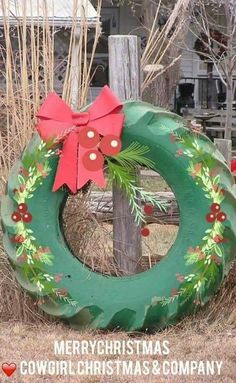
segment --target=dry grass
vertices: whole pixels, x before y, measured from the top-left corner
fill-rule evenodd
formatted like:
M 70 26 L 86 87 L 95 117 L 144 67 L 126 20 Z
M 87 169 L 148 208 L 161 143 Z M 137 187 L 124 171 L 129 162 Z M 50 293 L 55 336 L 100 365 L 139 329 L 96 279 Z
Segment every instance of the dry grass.
M 157 21 L 161 13 L 161 7 L 165 6 L 165 2 L 162 0 L 158 0 L 157 2 L 155 15 L 152 15 L 153 21 L 151 27 L 148 31 L 148 36 L 147 43 L 142 56 L 141 65 L 146 75 L 142 84 L 142 92 L 148 89 L 154 81 L 165 73 L 177 63 L 178 63 L 181 58 L 181 54 L 178 50 L 174 51 L 177 55 L 170 57 L 170 49 L 178 45 L 178 40 L 186 26 L 189 15 L 189 10 L 191 6 L 191 0 L 177 0 L 169 17 L 162 30 L 158 25 Z M 168 57 L 168 64 L 166 58 Z
M 212 360 L 223 361 L 222 375 L 213 377 L 197 377 L 185 376 L 177 377 L 165 376 L 151 377 L 147 376 L 137 377 L 108 376 L 64 377 L 21 376 L 16 372 L 15 377 L 10 381 L 16 383 L 27 383 L 31 382 L 38 383 L 44 382 L 83 383 L 103 383 L 107 382 L 121 383 L 129 383 L 133 382 L 138 383 L 161 383 L 165 382 L 178 383 L 235 383 L 236 359 L 235 360 L 236 345 L 236 331 L 235 326 L 229 325 L 226 321 L 209 325 L 204 317 L 198 316 L 192 320 L 187 319 L 178 326 L 166 330 L 152 335 L 130 334 L 126 334 L 122 332 L 113 333 L 99 332 L 89 332 L 79 333 L 61 325 L 48 325 L 37 326 L 18 323 L 0 323 L 0 341 L 1 345 L 0 354 L 1 361 L 15 362 L 18 366 L 21 360 L 70 360 L 74 361 L 83 360 L 96 360 L 117 359 L 114 355 L 110 357 L 98 355 L 59 356 L 55 357 L 53 353 L 54 340 L 76 340 L 80 341 L 85 340 L 122 340 L 135 339 L 153 341 L 159 341 L 168 340 L 170 345 L 170 353 L 167 357 L 159 356 L 154 357 L 161 362 L 165 359 L 170 360 L 193 360 L 200 361 Z M 126 360 L 152 360 L 153 356 L 141 356 L 133 355 L 131 356 L 122 356 L 121 359 Z
M 87 265 L 93 270 L 109 275 L 121 276 L 126 274 L 125 270 L 120 270 L 113 255 L 113 228 L 112 221 L 104 219 L 102 222 L 97 220 L 95 216 L 90 212 L 91 194 L 98 189 L 93 185 L 85 194 L 81 193 L 75 196 L 70 196 L 67 201 L 63 214 L 63 223 L 64 233 L 68 243 L 74 255 Z M 146 238 L 142 237 L 142 258 L 139 260 L 135 259 L 141 266 L 141 271 L 147 270 L 161 260 L 162 257 L 166 255 L 168 251 L 174 242 L 178 231 L 178 227 L 173 225 L 167 225 L 149 224 L 150 235 Z M 172 191 L 161 176 L 141 176 L 140 178 L 140 185 L 146 189 L 153 192 L 164 191 Z M 109 182 L 104 193 L 111 190 L 111 186 Z M 103 200 L 103 193 L 101 193 L 101 203 Z M 100 202 L 98 202 L 98 210 Z
M 42 25 L 38 23 L 28 23 L 26 17 L 26 9 L 22 20 L 16 19 L 16 27 L 14 31 L 14 38 L 11 37 L 12 29 L 7 17 L 4 21 L 4 33 L 5 39 L 2 45 L 0 43 L 0 77 L 5 79 L 5 88 L 0 90 L 0 122 L 1 126 L 0 133 L 0 189 L 1 195 L 5 190 L 7 177 L 10 169 L 19 156 L 35 130 L 35 115 L 42 100 L 54 87 L 54 72 L 55 68 L 54 55 L 54 48 L 55 30 L 49 23 L 47 15 L 47 2 L 44 2 L 44 12 L 45 16 Z M 85 18 L 81 20 L 79 42 L 79 46 L 74 55 L 76 45 L 78 41 L 76 16 L 78 8 L 81 4 L 79 0 L 73 0 L 73 13 L 71 17 L 71 34 L 68 43 L 69 47 L 64 85 L 62 91 L 62 98 L 77 108 L 83 107 L 86 103 L 92 74 L 92 65 L 97 43 L 101 32 L 99 22 L 95 25 L 94 42 L 91 55 L 87 54 L 86 46 L 88 39 L 89 28 Z M 19 288 L 2 247 L 0 251 L 0 318 L 7 320 L 13 317 L 17 320 L 29 321 L 44 320 L 48 319 L 43 315 L 39 314 L 31 299 Z M 9 0 L 1 0 L 0 5 L 4 13 Z M 97 13 L 100 14 L 102 0 L 97 0 Z M 75 74 L 75 64 L 79 66 L 79 71 Z M 26 6 L 30 6 L 30 1 L 25 1 Z M 72 94 L 72 87 L 78 91 Z M 17 46 L 16 52 L 13 46 Z
M 45 32 L 42 51 L 37 44 L 34 48 L 34 61 L 28 68 L 25 64 L 29 58 L 24 36 L 26 30 L 19 34 L 21 45 L 21 61 L 24 65 L 17 70 L 11 48 L 11 41 L 7 39 L 6 52 L 0 51 L 6 55 L 6 69 L 4 73 L 7 79 L 7 90 L 1 99 L 1 111 L 7 121 L 7 129 L 0 131 L 1 192 L 4 191 L 8 172 L 34 130 L 34 122 L 33 117 L 40 102 L 40 96 L 45 94 L 53 88 L 53 60 L 49 46 L 53 47 L 53 35 L 45 22 Z M 0 342 L 1 346 L 0 355 L 1 360 L 18 362 L 22 359 L 42 359 L 53 358 L 52 351 L 52 344 L 55 339 L 102 339 L 127 339 L 129 335 L 122 333 L 84 333 L 80 334 L 64 326 L 52 323 L 53 319 L 46 316 L 34 304 L 31 298 L 22 291 L 16 281 L 2 247 L 0 253 L 0 321 Z M 235 272 L 234 268 L 215 300 L 194 319 L 187 320 L 172 328 L 148 337 L 148 340 L 167 338 L 171 344 L 171 357 L 182 359 L 221 359 L 225 361 L 223 376 L 213 382 L 234 383 L 235 360 L 233 356 L 233 348 L 235 344 L 235 329 L 233 325 L 236 320 L 235 303 L 236 299 Z M 80 200 L 80 206 L 84 215 L 74 238 L 75 232 L 68 230 L 67 237 L 70 243 L 76 246 L 74 252 L 82 257 L 79 249 L 83 249 L 96 243 L 96 248 L 99 254 L 103 256 L 103 265 L 108 264 L 116 274 L 116 266 L 110 258 L 112 229 L 108 224 L 100 225 L 86 213 L 85 205 L 87 201 L 83 196 Z M 143 250 L 149 260 L 154 248 L 158 248 L 158 254 L 164 255 L 174 239 L 176 232 L 167 227 L 152 225 L 151 229 L 152 235 L 148 238 Z M 65 383 L 74 381 L 79 382 L 143 382 L 143 378 L 118 378 L 73 378 L 67 379 L 58 377 L 55 381 Z M 89 70 L 92 66 L 88 64 L 80 73 L 78 81 L 80 85 L 80 95 L 77 106 L 83 106 L 86 101 L 90 77 Z M 72 76 L 71 65 L 68 65 L 67 78 L 63 93 L 64 98 L 70 103 L 72 97 L 70 88 Z M 38 83 L 37 65 L 46 51 L 43 81 Z M 20 378 L 20 382 L 54 382 L 55 378 Z M 85 24 L 81 41 L 81 49 L 77 59 L 82 62 L 82 56 L 85 52 L 82 47 L 86 42 L 87 28 Z M 163 189 L 163 185 L 155 185 L 147 179 L 146 183 L 147 189 Z M 177 379 L 171 378 L 171 382 L 196 382 L 193 378 L 186 378 Z M 31 38 L 38 44 L 40 38 L 37 27 L 32 33 Z M 68 62 L 71 63 L 71 54 L 74 48 L 75 36 L 71 41 Z M 97 246 L 98 238 L 103 244 L 108 235 L 109 239 L 104 253 L 104 246 Z M 70 210 L 68 214 L 67 225 L 73 225 L 73 217 Z M 28 69 L 34 76 L 31 84 L 27 79 Z M 94 269 L 96 265 L 94 259 L 86 260 Z M 156 382 L 156 378 L 144 380 L 148 382 Z M 86 239 L 93 233 L 93 242 Z M 198 379 L 197 383 L 206 382 L 205 379 Z M 5 24 L 5 30 L 9 31 L 9 25 Z M 19 383 L 19 378 L 10 380 Z M 108 268 L 103 267 L 102 271 L 106 272 Z M 159 382 L 167 381 L 160 377 Z M 99 34 L 99 27 L 97 26 L 97 38 Z M 22 31 L 22 27 L 18 26 L 18 31 Z M 164 237 L 164 241 L 159 240 Z M 147 338 L 144 334 L 143 339 Z
M 2 247 L 0 250 L 0 315 L 0 319 L 5 321 L 13 319 L 17 321 L 27 322 L 38 323 L 47 321 L 48 317 L 44 314 L 39 312 L 38 308 L 34 304 L 33 299 L 24 291 L 20 287 L 16 280 L 11 267 L 4 251 Z
M 89 195 L 85 195 L 84 198 L 73 196 L 69 198 L 65 208 L 63 216 L 64 226 L 64 233 L 68 243 L 74 255 L 92 269 L 103 274 L 120 276 L 125 275 L 125 271 L 118 268 L 113 253 L 113 227 L 112 222 L 99 222 L 93 214 L 89 212 L 88 203 Z M 148 227 L 150 231 L 150 235 L 146 238 L 142 237 L 142 256 L 141 260 L 136 260 L 141 266 L 141 271 L 147 270 L 158 262 L 166 255 L 176 238 L 178 231 L 178 227 L 173 225 L 150 224 Z

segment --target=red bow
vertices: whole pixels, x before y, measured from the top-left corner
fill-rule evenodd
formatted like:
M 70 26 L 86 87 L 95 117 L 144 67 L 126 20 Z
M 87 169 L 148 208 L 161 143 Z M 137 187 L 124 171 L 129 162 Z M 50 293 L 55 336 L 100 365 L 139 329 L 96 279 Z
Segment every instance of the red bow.
M 53 187 L 53 191 L 55 191 L 65 184 L 68 186 L 73 193 L 84 186 L 89 180 L 92 180 L 101 187 L 105 187 L 106 183 L 103 171 L 104 155 L 115 155 L 120 151 L 121 147 L 120 137 L 124 119 L 124 114 L 120 112 L 122 108 L 122 104 L 112 92 L 108 86 L 105 86 L 87 112 L 75 113 L 70 108 L 56 93 L 52 93 L 48 96 L 37 114 L 40 120 L 37 129 L 42 139 L 46 141 L 51 139 L 55 139 L 63 143 L 62 153 L 59 162 Z

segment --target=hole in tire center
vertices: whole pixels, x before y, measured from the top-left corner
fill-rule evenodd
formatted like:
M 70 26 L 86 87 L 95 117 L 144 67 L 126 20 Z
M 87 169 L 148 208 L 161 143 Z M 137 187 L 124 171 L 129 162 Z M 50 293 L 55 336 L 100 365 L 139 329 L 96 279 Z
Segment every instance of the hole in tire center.
M 113 224 L 114 220 L 112 202 L 112 185 L 108 185 L 106 190 L 100 190 L 94 185 L 88 188 L 86 192 L 80 192 L 74 196 L 69 196 L 63 211 L 62 218 L 62 229 L 67 243 L 74 256 L 94 271 L 107 275 L 120 276 L 135 274 L 148 270 L 164 258 L 174 243 L 178 233 L 179 213 L 179 209 L 173 193 L 168 185 L 162 177 L 157 173 L 151 170 L 145 169 L 141 171 L 140 184 L 146 191 L 155 193 L 155 197 L 166 203 L 167 212 L 161 212 L 157 207 L 152 214 L 145 214 L 146 224 L 142 224 L 142 228 L 148 229 L 149 236 L 142 236 L 140 227 L 137 234 L 141 236 L 142 244 L 142 255 L 138 259 L 132 250 L 134 257 L 126 254 L 123 250 L 120 258 L 123 257 L 128 261 L 128 267 L 120 265 L 113 253 Z M 142 202 L 142 210 L 146 204 Z M 151 206 L 147 202 L 146 205 Z

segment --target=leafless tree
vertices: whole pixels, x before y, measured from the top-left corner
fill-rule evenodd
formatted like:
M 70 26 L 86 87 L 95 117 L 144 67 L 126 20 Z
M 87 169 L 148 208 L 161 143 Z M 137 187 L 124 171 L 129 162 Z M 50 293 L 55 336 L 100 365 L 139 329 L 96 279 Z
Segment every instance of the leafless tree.
M 175 92 L 179 79 L 181 57 L 183 49 L 180 46 L 180 41 L 185 40 L 188 30 L 189 16 L 192 0 L 177 0 L 173 1 L 159 0 L 142 0 L 143 19 L 143 23 L 148 35 L 147 44 L 142 56 L 142 69 L 144 70 L 145 76 L 142 86 L 143 98 L 160 106 L 169 107 L 171 99 Z
M 231 139 L 232 128 L 233 103 L 235 90 L 233 77 L 236 66 L 236 0 L 195 0 L 195 11 L 192 16 L 192 33 L 196 34 L 196 39 L 195 49 L 200 56 L 202 60 L 211 64 L 215 69 L 226 89 L 226 102 L 227 108 L 225 126 L 225 139 Z
M 141 65 L 144 74 L 142 86 L 142 96 L 144 100 L 149 101 L 157 105 L 165 107 L 169 107 L 179 80 L 181 56 L 183 50 L 180 46 L 180 41 L 184 40 L 188 31 L 188 24 L 190 19 L 189 14 L 193 0 L 111 0 L 113 4 L 126 5 L 130 6 L 134 13 L 140 21 L 140 28 L 145 31 L 147 39 L 147 43 L 142 55 Z

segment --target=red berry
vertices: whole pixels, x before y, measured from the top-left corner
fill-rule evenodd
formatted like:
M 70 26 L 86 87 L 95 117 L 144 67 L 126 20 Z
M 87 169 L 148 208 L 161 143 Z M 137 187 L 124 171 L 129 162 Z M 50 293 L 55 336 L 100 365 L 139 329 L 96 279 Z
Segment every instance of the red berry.
M 21 219 L 21 214 L 18 212 L 13 212 L 13 215 L 12 213 L 11 217 L 14 222 L 19 222 Z
M 108 156 L 112 156 L 116 155 L 120 152 L 122 145 L 121 141 L 118 136 L 112 135 L 105 135 L 107 136 L 103 137 L 100 143 L 99 147 L 100 149 L 103 153 L 104 154 Z
M 211 211 L 214 213 L 218 213 L 219 212 L 221 208 L 219 204 L 217 203 L 213 203 L 211 206 Z
M 20 236 L 16 236 L 15 240 L 19 243 L 23 243 L 25 239 L 22 235 L 18 235 Z
M 170 135 L 170 139 L 172 143 L 173 141 L 173 143 L 177 141 L 178 140 L 178 136 L 176 134 L 172 132 Z
M 151 205 L 146 204 L 144 207 L 144 212 L 149 215 L 153 214 L 154 210 L 154 207 Z
M 22 192 L 24 191 L 26 187 L 25 184 L 21 184 L 19 189 L 21 193 Z
M 20 169 L 20 173 L 25 177 L 28 177 L 29 173 L 25 168 L 21 167 Z
M 221 212 L 217 214 L 217 220 L 221 222 L 224 222 L 227 218 L 226 214 L 222 212 Z
M 150 232 L 151 231 L 147 228 L 142 228 L 141 231 L 141 235 L 145 237 L 149 236 Z
M 217 235 L 213 238 L 214 242 L 219 243 L 223 242 L 223 237 L 221 236 Z
M 27 223 L 31 222 L 32 220 L 32 215 L 28 212 L 26 213 L 22 216 L 23 221 Z
M 82 157 L 82 161 L 85 168 L 90 171 L 97 171 L 103 168 L 104 162 L 104 156 L 96 149 L 85 152 L 84 155 Z
M 212 213 L 208 213 L 210 214 L 207 214 L 206 219 L 209 223 L 211 223 L 215 221 L 216 219 L 216 215 Z
M 12 243 L 17 243 L 16 236 L 12 236 L 10 240 L 11 240 Z
M 234 172 L 236 171 L 236 158 L 233 158 L 231 161 L 231 171 Z
M 18 208 L 19 212 L 23 214 L 27 212 L 28 208 L 27 204 L 23 203 L 22 203 L 18 205 Z
M 54 279 L 56 283 L 59 283 L 61 280 L 63 275 L 62 274 L 59 274 L 55 275 Z
M 183 155 L 184 154 L 183 150 L 180 149 L 176 151 L 176 156 L 178 157 Z
M 86 148 L 91 149 L 97 146 L 97 145 L 100 141 L 100 136 L 97 130 L 93 128 L 87 127 L 85 127 L 79 132 L 78 137 L 79 142 L 82 147 Z
M 27 261 L 28 257 L 27 258 L 27 254 L 22 254 L 21 256 L 17 258 L 17 263 L 21 263 Z

